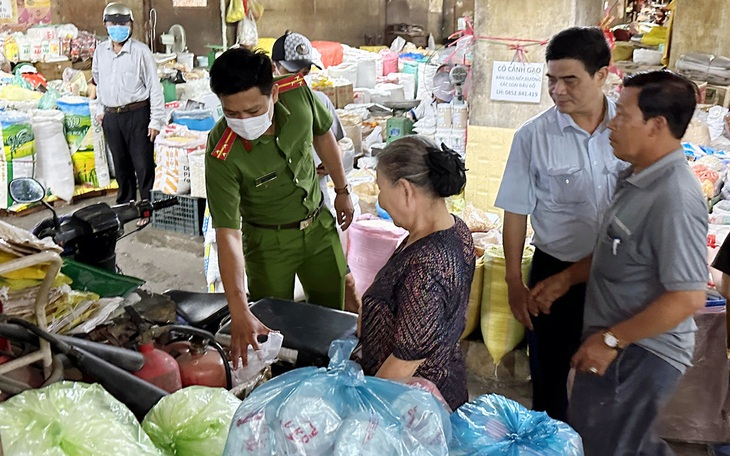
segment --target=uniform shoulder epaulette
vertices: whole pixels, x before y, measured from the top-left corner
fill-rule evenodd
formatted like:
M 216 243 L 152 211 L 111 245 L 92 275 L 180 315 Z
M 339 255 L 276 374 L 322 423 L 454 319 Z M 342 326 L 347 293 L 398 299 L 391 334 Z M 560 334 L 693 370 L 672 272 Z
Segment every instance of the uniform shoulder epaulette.
M 276 84 L 279 88 L 279 93 L 284 93 L 294 89 L 296 89 L 306 85 L 306 81 L 301 73 L 297 73 L 290 76 L 284 78 L 277 81 Z
M 225 131 L 211 153 L 214 158 L 225 161 L 227 158 L 237 138 L 241 140 L 247 152 L 250 152 L 252 148 L 251 142 L 243 138 L 240 138 L 230 127 L 226 127 Z

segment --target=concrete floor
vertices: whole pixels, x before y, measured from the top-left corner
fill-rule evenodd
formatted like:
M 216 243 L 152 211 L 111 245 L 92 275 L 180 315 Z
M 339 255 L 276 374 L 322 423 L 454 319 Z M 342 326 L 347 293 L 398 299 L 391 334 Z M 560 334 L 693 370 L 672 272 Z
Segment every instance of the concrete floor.
M 192 237 L 155 229 L 149 226 L 139 232 L 132 234 L 119 242 L 117 250 L 118 263 L 123 273 L 146 280 L 146 288 L 153 292 L 162 292 L 168 289 L 181 289 L 191 291 L 205 291 L 205 279 L 203 271 L 203 246 L 202 237 Z M 498 367 L 494 366 L 482 340 L 464 341 L 469 377 L 469 396 L 474 397 L 487 393 L 497 393 L 515 400 L 528 407 L 531 403 L 531 392 L 526 352 L 517 350 L 507 355 Z M 22 216 L 3 217 L 3 219 L 23 228 L 30 229 L 37 223 L 51 214 L 47 211 L 42 211 Z M 673 443 L 673 448 L 678 456 L 704 456 L 713 453 L 704 445 Z M 114 196 L 83 200 L 75 205 L 66 206 L 59 209 L 59 214 L 66 214 L 86 205 L 101 202 L 114 204 Z M 133 231 L 134 227 L 131 223 L 127 228 L 127 232 Z

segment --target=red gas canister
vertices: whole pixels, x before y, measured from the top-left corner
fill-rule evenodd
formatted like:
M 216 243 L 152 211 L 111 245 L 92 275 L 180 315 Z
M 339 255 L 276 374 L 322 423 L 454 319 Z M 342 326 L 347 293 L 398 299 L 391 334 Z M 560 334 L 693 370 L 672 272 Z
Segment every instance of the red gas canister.
M 144 355 L 145 361 L 143 367 L 138 371 L 134 373 L 134 375 L 171 393 L 182 388 L 180 370 L 177 363 L 173 357 L 161 350 L 155 348 L 153 343 L 139 345 L 139 351 Z
M 196 385 L 227 388 L 225 365 L 221 356 L 216 350 L 208 348 L 207 343 L 196 338 L 194 338 L 190 346 L 190 351 L 177 358 L 183 387 Z

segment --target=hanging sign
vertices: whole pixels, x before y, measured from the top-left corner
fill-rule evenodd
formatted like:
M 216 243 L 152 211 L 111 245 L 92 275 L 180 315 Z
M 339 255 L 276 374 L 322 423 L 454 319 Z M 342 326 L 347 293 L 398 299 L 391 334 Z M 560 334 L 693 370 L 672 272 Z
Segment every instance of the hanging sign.
M 540 103 L 544 74 L 544 63 L 533 63 L 501 61 L 495 61 L 493 65 L 491 92 L 491 100 L 530 103 Z
M 207 0 L 173 0 L 173 7 L 207 7 Z
M 0 22 L 6 23 L 14 21 L 17 18 L 16 0 L 0 0 Z

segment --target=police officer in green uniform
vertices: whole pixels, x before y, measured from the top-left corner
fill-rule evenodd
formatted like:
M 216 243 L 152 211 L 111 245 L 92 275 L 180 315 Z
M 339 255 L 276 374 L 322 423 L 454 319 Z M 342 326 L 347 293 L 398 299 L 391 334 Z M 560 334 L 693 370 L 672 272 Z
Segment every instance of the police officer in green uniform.
M 299 277 L 309 302 L 338 309 L 343 307 L 346 263 L 335 224 L 346 230 L 352 221 L 353 208 L 338 146 L 330 128 L 333 120 L 328 110 L 313 95 L 300 74 L 274 80 L 271 60 L 265 54 L 240 48 L 226 51 L 215 62 L 210 72 L 210 88 L 221 100 L 224 116 L 209 134 L 206 161 L 207 198 L 217 237 L 221 275 L 231 314 L 231 356 L 237 366 L 239 355 L 245 362 L 248 344 L 257 349 L 257 336 L 270 332 L 249 310 L 243 282 L 245 262 L 251 300 L 267 297 L 293 299 L 295 274 Z M 334 203 L 337 222 L 324 206 L 311 151 L 313 145 L 335 184 L 336 197 Z

